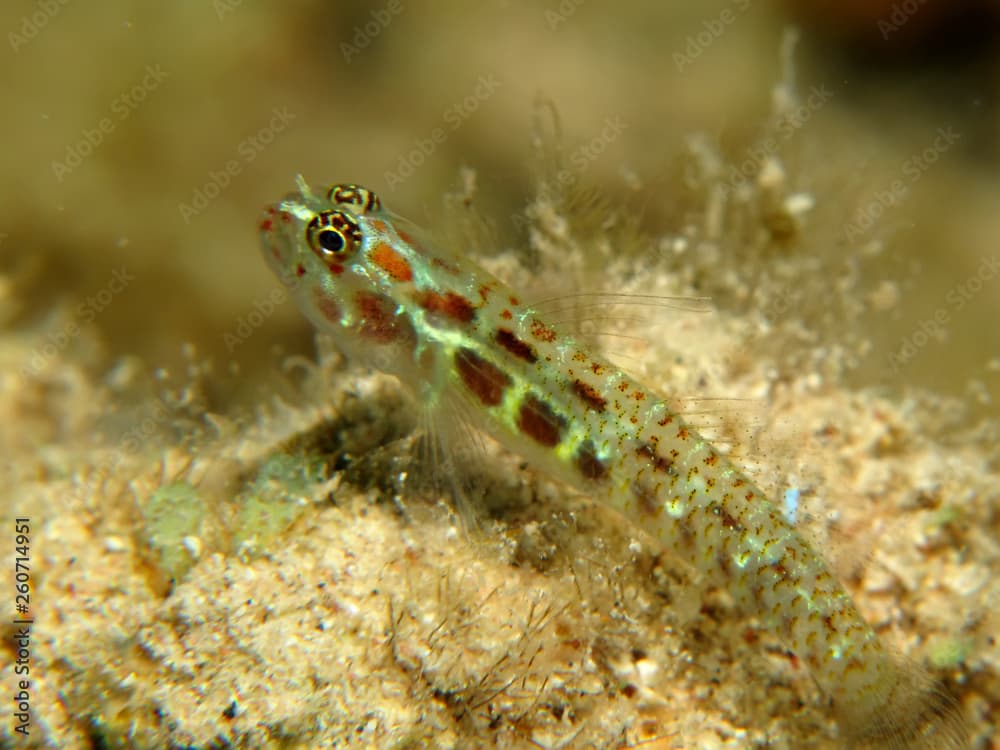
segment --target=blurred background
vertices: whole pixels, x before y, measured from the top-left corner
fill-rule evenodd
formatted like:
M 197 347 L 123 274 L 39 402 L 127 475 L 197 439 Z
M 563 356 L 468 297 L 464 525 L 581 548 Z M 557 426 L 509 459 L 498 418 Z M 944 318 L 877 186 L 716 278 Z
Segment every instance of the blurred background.
M 874 356 L 857 372 L 861 382 L 926 386 L 957 395 L 975 394 L 987 411 L 1000 379 L 1000 232 L 999 5 L 992 0 L 632 2 L 613 5 L 580 0 L 409 3 L 405 0 L 358 3 L 309 0 L 278 4 L 233 0 L 163 3 L 11 0 L 1 7 L 4 159 L 0 180 L 0 320 L 13 338 L 30 334 L 33 343 L 4 358 L 4 368 L 21 369 L 23 356 L 47 358 L 39 341 L 99 372 L 124 355 L 168 372 L 195 356 L 247 377 L 274 366 L 276 356 L 312 352 L 312 330 L 290 303 L 267 309 L 267 297 L 277 286 L 259 255 L 254 223 L 260 208 L 292 189 L 297 172 L 317 183 L 354 181 L 378 190 L 389 207 L 426 225 L 433 225 L 444 193 L 456 190 L 463 166 L 476 170 L 478 209 L 493 221 L 499 249 L 526 244 L 522 212 L 533 194 L 533 122 L 540 97 L 555 104 L 567 148 L 601 143 L 585 166 L 587 183 L 642 192 L 640 227 L 654 236 L 675 231 L 670 167 L 695 133 L 707 137 L 734 166 L 746 161 L 773 110 L 772 91 L 788 72 L 787 29 L 799 29 L 792 79 L 807 116 L 778 148 L 794 183 L 843 220 L 823 243 L 833 253 L 861 252 L 872 242 L 886 246 L 882 310 L 870 327 Z M 887 355 L 910 341 L 916 347 L 905 368 L 890 368 Z M 228 341 L 256 308 L 252 336 Z

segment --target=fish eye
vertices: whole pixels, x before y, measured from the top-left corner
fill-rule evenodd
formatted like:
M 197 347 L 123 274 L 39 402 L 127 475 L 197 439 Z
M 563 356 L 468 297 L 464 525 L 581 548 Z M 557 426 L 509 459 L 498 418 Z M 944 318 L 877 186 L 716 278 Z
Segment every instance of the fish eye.
M 315 216 L 307 226 L 306 235 L 310 247 L 323 261 L 342 261 L 351 255 L 358 247 L 362 240 L 362 232 L 358 223 L 351 215 L 341 211 L 325 211 Z
M 353 184 L 336 184 L 331 187 L 327 194 L 328 200 L 335 205 L 348 207 L 357 213 L 364 214 L 380 211 L 381 207 L 380 200 L 375 192 L 363 187 Z
M 324 228 L 317 233 L 317 241 L 324 252 L 336 254 L 341 252 L 347 244 L 342 235 L 339 231 L 328 228 Z

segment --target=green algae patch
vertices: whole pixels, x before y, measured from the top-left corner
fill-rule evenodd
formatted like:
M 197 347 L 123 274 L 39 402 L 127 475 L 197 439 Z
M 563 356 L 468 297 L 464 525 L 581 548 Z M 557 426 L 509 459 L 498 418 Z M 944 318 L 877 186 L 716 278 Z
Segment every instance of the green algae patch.
M 238 508 L 232 526 L 232 550 L 244 559 L 265 553 L 273 541 L 282 534 L 298 519 L 309 505 L 318 487 L 326 478 L 322 461 L 299 455 L 280 453 L 271 456 L 262 463 L 246 490 L 237 497 Z
M 173 481 L 154 490 L 141 508 L 144 525 L 143 536 L 148 545 L 153 561 L 166 578 L 174 582 L 182 580 L 198 558 L 203 545 L 202 539 L 205 521 L 205 504 L 196 487 L 185 481 Z
M 968 639 L 953 636 L 939 635 L 930 638 L 927 650 L 927 660 L 934 669 L 942 670 L 955 669 L 968 658 L 972 651 L 973 643 Z

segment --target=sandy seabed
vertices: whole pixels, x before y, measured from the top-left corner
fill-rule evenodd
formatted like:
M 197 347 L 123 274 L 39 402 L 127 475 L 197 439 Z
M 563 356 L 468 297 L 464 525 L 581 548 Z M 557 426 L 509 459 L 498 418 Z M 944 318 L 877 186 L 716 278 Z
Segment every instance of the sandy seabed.
M 843 78 L 815 63 L 782 69 L 782 21 L 763 10 L 737 17 L 704 45 L 697 35 L 715 11 L 637 5 L 607 32 L 601 11 L 579 3 L 555 17 L 517 2 L 425 12 L 392 2 L 367 12 L 313 3 L 282 13 L 236 3 L 165 8 L 22 4 L 3 11 L 13 65 L 1 74 L 13 100 L 0 243 L 0 403 L 5 569 L 15 570 L 14 518 L 27 518 L 30 578 L 30 737 L 17 735 L 17 701 L 0 702 L 0 740 L 14 747 L 840 748 L 825 700 L 795 657 L 636 529 L 487 442 L 458 479 L 460 500 L 421 481 L 434 465 L 418 435 L 419 411 L 394 379 L 353 369 L 314 336 L 259 260 L 253 223 L 260 206 L 291 189 L 293 174 L 370 184 L 389 206 L 435 228 L 439 241 L 467 243 L 475 257 L 532 300 L 585 291 L 684 298 L 665 306 L 605 298 L 597 311 L 569 298 L 560 317 L 690 417 L 794 515 L 887 643 L 932 671 L 960 701 L 976 750 L 998 747 L 993 726 L 1000 701 L 1000 545 L 997 394 L 997 190 L 973 163 L 989 128 L 913 105 L 913 129 L 880 133 L 876 110 L 849 104 Z M 0 664 L 4 694 L 18 694 L 18 625 L 6 626 L 11 657 Z

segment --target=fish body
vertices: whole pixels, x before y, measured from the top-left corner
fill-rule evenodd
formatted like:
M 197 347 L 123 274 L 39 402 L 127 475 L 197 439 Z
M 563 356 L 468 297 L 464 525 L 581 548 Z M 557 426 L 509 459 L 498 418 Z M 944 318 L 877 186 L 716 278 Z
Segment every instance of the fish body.
M 817 551 L 788 523 L 785 516 L 746 475 L 657 396 L 522 301 L 521 296 L 459 252 L 421 241 L 408 223 L 384 210 L 374 192 L 355 185 L 336 185 L 317 195 L 300 179 L 299 190 L 265 211 L 258 225 L 267 264 L 290 286 L 303 313 L 351 358 L 397 376 L 429 407 L 457 399 L 466 406 L 462 411 L 479 427 L 542 471 L 611 506 L 731 594 L 739 606 L 777 634 L 807 667 L 834 707 L 843 732 L 852 747 L 964 748 L 962 720 L 951 703 L 918 668 L 893 659 Z

